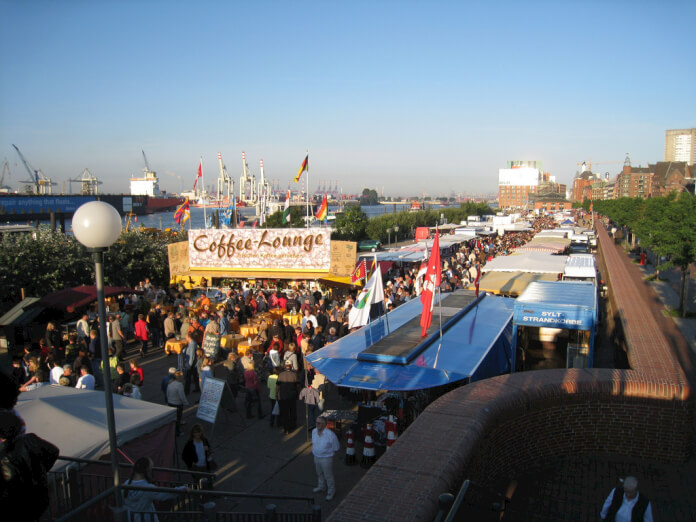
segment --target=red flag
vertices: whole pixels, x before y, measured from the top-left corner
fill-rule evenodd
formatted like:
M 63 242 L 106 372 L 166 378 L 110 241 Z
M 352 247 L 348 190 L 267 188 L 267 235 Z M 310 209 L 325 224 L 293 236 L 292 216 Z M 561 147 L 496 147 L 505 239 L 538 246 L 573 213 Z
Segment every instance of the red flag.
M 423 285 L 423 290 L 420 297 L 423 307 L 420 323 L 422 330 L 422 337 L 425 337 L 427 330 L 431 324 L 435 292 L 441 282 L 441 265 L 439 243 L 439 233 L 436 229 L 436 234 L 432 248 Z
M 198 179 L 202 177 L 202 158 L 199 164 L 197 175 L 194 182 L 193 189 L 195 191 Z
M 360 280 L 366 278 L 366 263 L 364 258 L 358 265 L 355 269 L 351 275 L 351 283 L 355 283 Z
M 476 271 L 475 286 L 476 297 L 478 298 L 479 294 L 479 286 L 481 273 L 481 269 L 480 264 L 477 263 L 476 267 Z

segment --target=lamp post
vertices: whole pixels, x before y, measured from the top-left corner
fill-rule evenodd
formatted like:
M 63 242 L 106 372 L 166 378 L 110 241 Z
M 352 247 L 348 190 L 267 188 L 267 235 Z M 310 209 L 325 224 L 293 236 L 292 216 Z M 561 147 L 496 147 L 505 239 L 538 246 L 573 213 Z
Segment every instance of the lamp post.
M 115 491 L 115 502 L 114 519 L 119 521 L 123 519 L 123 500 L 120 481 L 117 449 L 114 411 L 110 367 L 107 371 L 109 360 L 107 347 L 106 318 L 103 265 L 104 253 L 118 238 L 121 232 L 121 219 L 116 209 L 107 203 L 99 201 L 91 201 L 80 206 L 76 211 L 72 219 L 73 232 L 77 240 L 86 247 L 92 254 L 95 265 L 95 274 L 99 322 L 100 341 L 107 423 Z
M 395 244 L 398 243 L 398 236 L 399 226 L 397 225 L 394 226 L 395 240 Z
M 391 237 L 390 237 L 392 230 L 392 228 L 387 228 L 386 230 L 388 234 L 388 245 L 390 248 L 391 244 Z

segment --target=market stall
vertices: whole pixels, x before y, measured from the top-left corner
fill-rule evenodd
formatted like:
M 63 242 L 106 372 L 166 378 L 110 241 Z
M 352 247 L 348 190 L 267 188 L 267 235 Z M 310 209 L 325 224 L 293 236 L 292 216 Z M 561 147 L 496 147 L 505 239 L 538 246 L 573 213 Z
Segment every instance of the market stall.
M 512 332 L 513 353 L 516 359 L 518 349 L 524 351 L 526 342 L 535 335 L 537 339 L 542 339 L 544 335 L 548 335 L 548 339 L 559 344 L 561 339 L 567 344 L 565 356 L 567 368 L 593 368 L 595 330 L 598 324 L 598 307 L 596 286 L 589 282 L 561 281 L 552 282 L 544 281 L 531 282 L 515 302 Z

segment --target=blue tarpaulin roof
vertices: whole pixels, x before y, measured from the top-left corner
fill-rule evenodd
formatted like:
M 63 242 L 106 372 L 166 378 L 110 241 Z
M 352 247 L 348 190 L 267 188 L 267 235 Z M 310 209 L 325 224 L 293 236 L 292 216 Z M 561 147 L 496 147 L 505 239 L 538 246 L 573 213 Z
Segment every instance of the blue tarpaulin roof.
M 414 299 L 398 307 L 388 314 L 388 319 L 383 317 L 307 356 L 307 360 L 330 381 L 340 386 L 376 390 L 404 391 L 430 388 L 468 379 L 476 380 L 509 371 L 509 366 L 514 299 L 483 294 L 477 300 L 471 291 L 460 290 L 442 296 L 443 336 L 439 338 L 439 321 L 440 309 L 436 303 L 433 313 L 433 321 L 426 338 L 421 338 L 419 321 L 422 305 L 419 299 Z

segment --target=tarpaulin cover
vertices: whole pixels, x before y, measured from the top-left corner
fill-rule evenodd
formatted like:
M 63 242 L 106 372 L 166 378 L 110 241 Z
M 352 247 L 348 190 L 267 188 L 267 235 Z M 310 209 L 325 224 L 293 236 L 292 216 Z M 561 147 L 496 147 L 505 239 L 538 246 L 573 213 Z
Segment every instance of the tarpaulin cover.
M 97 297 L 96 286 L 78 286 L 80 287 L 68 288 L 46 295 L 38 301 L 37 305 L 60 310 L 64 310 L 71 313 L 96 301 Z M 141 293 L 131 288 L 125 287 L 104 287 L 105 297 L 108 297 L 123 294 Z
M 56 445 L 59 449 L 61 455 L 96 460 L 109 452 L 109 439 L 108 435 L 104 392 L 77 389 L 63 386 L 49 385 L 30 391 L 21 393 L 16 408 L 17 412 L 25 421 L 28 432 L 32 432 Z M 176 414 L 173 408 L 145 401 L 114 394 L 113 398 L 118 447 L 122 446 L 175 421 Z M 54 471 L 68 464 L 60 459 L 54 467 Z M 164 445 L 165 441 L 154 441 L 155 446 L 149 450 L 154 452 L 157 445 Z
M 549 273 L 562 274 L 565 268 L 567 256 L 563 256 L 551 255 L 547 252 L 532 252 L 517 252 L 507 256 L 499 256 L 490 261 L 481 268 L 483 272 L 501 271 L 516 272 Z
M 307 356 L 307 360 L 330 381 L 340 386 L 374 390 L 402 391 L 424 389 L 461 381 L 465 379 L 475 380 L 508 372 L 512 334 L 512 315 L 514 300 L 485 294 L 464 310 L 448 307 L 448 297 L 471 291 L 459 291 L 442 295 L 444 333 L 440 342 L 439 334 L 439 308 L 436 301 L 433 317 L 433 324 L 428 331 L 429 336 L 421 340 L 402 357 L 384 356 L 382 359 L 402 362 L 387 362 L 364 360 L 367 350 L 383 339 L 389 340 L 389 332 L 405 337 L 398 329 L 416 329 L 419 338 L 420 330 L 419 321 L 422 305 L 419 299 L 414 299 L 398 307 L 388 314 L 388 321 L 383 317 Z

